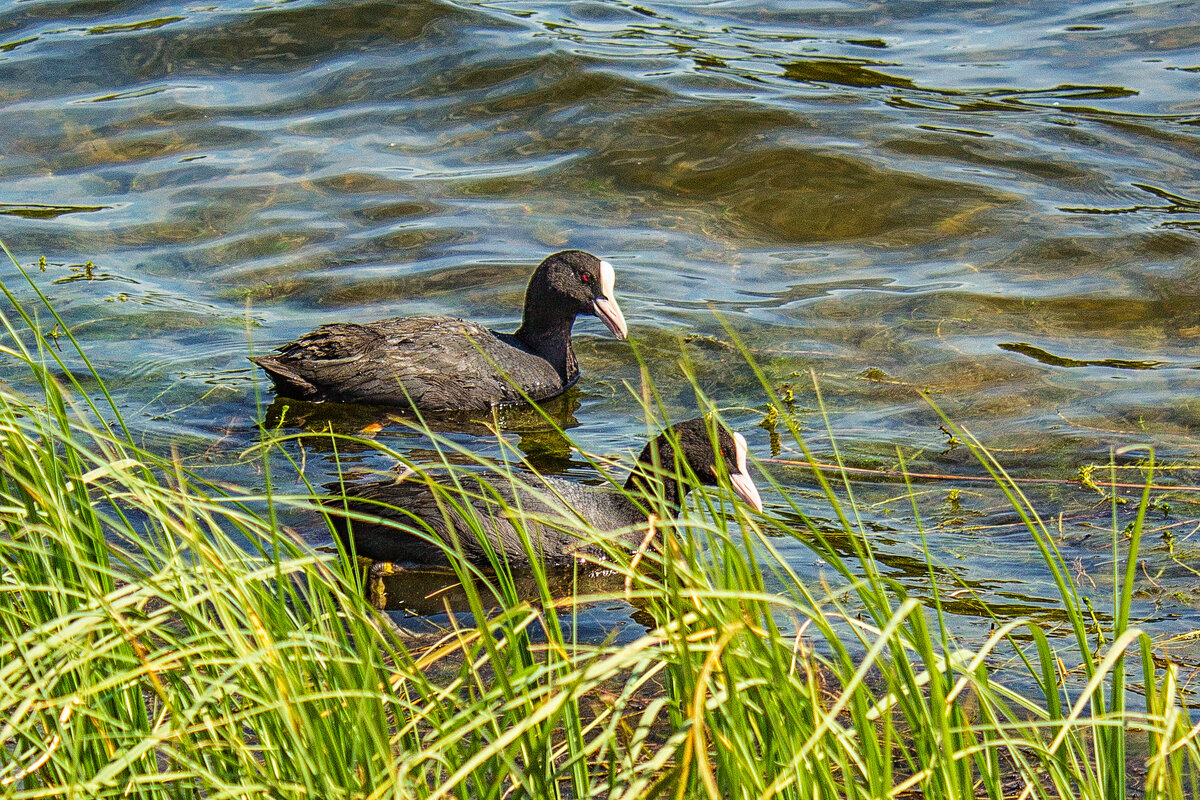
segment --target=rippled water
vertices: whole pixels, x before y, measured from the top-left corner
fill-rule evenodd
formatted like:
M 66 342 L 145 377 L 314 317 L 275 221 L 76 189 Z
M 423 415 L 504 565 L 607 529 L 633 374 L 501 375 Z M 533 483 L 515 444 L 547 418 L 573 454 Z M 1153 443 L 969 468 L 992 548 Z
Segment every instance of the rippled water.
M 633 338 L 676 418 L 694 411 L 680 356 L 765 458 L 773 454 L 770 431 L 757 427 L 766 401 L 721 320 L 743 339 L 776 387 L 794 386 L 796 413 L 820 455 L 829 456 L 807 371 L 816 372 L 846 457 L 859 468 L 892 469 L 898 445 L 918 472 L 980 474 L 941 429 L 921 390 L 989 445 L 1016 474 L 1066 480 L 1116 447 L 1150 443 L 1174 465 L 1200 463 L 1200 6 L 1188 2 L 996 3 L 928 2 L 375 2 L 177 3 L 31 0 L 0 9 L 0 235 L 28 266 L 44 253 L 47 270 L 35 274 L 151 445 L 179 444 L 196 465 L 250 485 L 259 478 L 231 462 L 255 434 L 254 376 L 245 358 L 325 322 L 429 311 L 467 316 L 512 329 L 530 268 L 552 250 L 579 246 L 612 260 Z M 952 576 L 1015 613 L 1053 616 L 1051 587 L 1029 538 L 981 484 L 920 483 L 932 547 Z M 644 429 L 624 382 L 639 378 L 630 349 L 589 318 L 576 327 L 584 378 L 562 405 L 578 445 L 607 454 L 639 447 Z M 1147 541 L 1138 613 L 1163 638 L 1198 628 L 1196 503 L 1179 495 Z M 1111 582 L 1110 508 L 1097 493 L 1063 483 L 1031 487 L 1049 518 L 1063 514 L 1061 547 L 1100 606 Z M 926 580 L 907 501 L 894 483 L 858 487 L 879 554 L 896 577 L 920 592 Z M 562 442 L 514 413 L 513 437 L 543 467 L 588 475 Z M 364 426 L 371 415 L 293 406 L 291 421 Z M 804 574 L 819 575 L 820 563 L 799 543 L 780 543 Z M 808 499 L 815 484 L 804 472 L 777 464 L 778 475 Z M 375 435 L 403 448 L 417 444 L 392 426 Z M 628 608 L 598 612 L 599 629 L 629 617 Z M 305 466 L 318 482 L 329 461 L 313 450 Z M 1197 471 L 1176 470 L 1161 481 L 1199 484 Z M 496 445 L 460 431 L 461 440 L 493 453 Z M 978 611 L 966 600 L 953 609 L 969 619 Z

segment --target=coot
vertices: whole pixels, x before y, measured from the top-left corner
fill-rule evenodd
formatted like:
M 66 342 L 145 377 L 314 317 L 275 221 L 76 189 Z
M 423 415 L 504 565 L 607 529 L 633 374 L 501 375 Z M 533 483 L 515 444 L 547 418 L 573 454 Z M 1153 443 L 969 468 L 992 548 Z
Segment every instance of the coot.
M 496 474 L 460 476 L 461 484 L 484 527 L 486 542 L 477 537 L 459 509 L 464 497 L 456 491 L 433 491 L 422 476 L 344 486 L 344 495 L 327 500 L 329 508 L 375 517 L 391 522 L 349 521 L 335 513 L 331 516 L 339 536 L 354 552 L 369 559 L 423 566 L 448 566 L 455 539 L 468 561 L 485 567 L 490 563 L 488 549 L 511 565 L 529 564 L 529 556 L 505 509 L 518 509 L 545 522 L 528 522 L 525 528 L 542 563 L 562 566 L 581 554 L 602 558 L 603 550 L 571 534 L 582 523 L 598 530 L 617 531 L 631 551 L 644 537 L 648 513 L 623 494 L 602 488 L 584 486 L 561 478 L 524 474 L 516 483 Z M 653 497 L 660 488 L 667 506 L 678 511 L 689 488 L 676 480 L 676 444 L 681 448 L 682 459 L 702 484 L 715 485 L 724 478 L 735 492 L 758 511 L 763 510 L 759 493 L 747 470 L 746 439 L 719 426 L 716 430 L 720 456 L 715 455 L 708 422 L 700 417 L 674 426 L 670 435 L 664 433 L 645 447 L 625 485 L 626 490 Z M 419 533 L 407 533 L 398 524 Z
M 589 313 L 599 317 L 619 340 L 628 337 L 625 320 L 614 296 L 615 271 L 609 263 L 581 250 L 566 250 L 547 257 L 535 270 L 526 289 L 522 326 L 514 333 L 499 333 L 472 322 L 446 317 L 428 316 L 384 319 L 369 324 L 341 323 L 327 324 L 281 347 L 275 353 L 252 359 L 271 378 L 278 394 L 311 401 L 329 400 L 412 407 L 429 411 L 475 411 L 523 400 L 522 393 L 534 402 L 558 395 L 578 380 L 579 371 L 569 338 L 576 315 Z

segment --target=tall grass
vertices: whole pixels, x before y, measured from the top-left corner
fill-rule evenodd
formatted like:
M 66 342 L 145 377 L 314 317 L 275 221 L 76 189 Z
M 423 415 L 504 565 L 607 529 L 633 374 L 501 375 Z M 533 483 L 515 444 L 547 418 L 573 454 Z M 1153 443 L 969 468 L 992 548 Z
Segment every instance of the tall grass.
M 221 490 L 182 468 L 180 460 L 135 447 L 116 407 L 93 407 L 78 386 L 62 385 L 56 355 L 10 296 L 5 353 L 30 391 L 0 386 L 0 743 L 0 791 L 6 797 L 512 798 L 517 797 L 1118 798 L 1134 783 L 1125 767 L 1144 765 L 1146 797 L 1180 799 L 1198 796 L 1200 753 L 1174 665 L 1156 662 L 1148 635 L 1130 624 L 1133 573 L 1147 499 L 1127 536 L 1114 531 L 1115 585 L 1109 626 L 1101 630 L 1083 607 L 1066 564 L 1031 503 L 967 431 L 955 429 L 1009 497 L 1054 578 L 1074 636 L 1065 650 L 1035 621 L 1001 619 L 983 646 L 960 645 L 942 605 L 943 588 L 928 550 L 932 603 L 912 598 L 877 565 L 845 474 L 834 484 L 813 470 L 855 559 L 845 560 L 786 488 L 761 472 L 807 529 L 797 532 L 778 515 L 751 516 L 719 490 L 698 491 L 682 519 L 656 514 L 646 546 L 633 555 L 614 547 L 607 568 L 619 575 L 612 597 L 626 597 L 654 622 L 630 644 L 579 643 L 572 620 L 577 603 L 609 598 L 554 596 L 551 577 L 534 567 L 537 598 L 521 597 L 513 568 L 498 561 L 490 571 L 455 562 L 467 605 L 438 640 L 414 639 L 399 632 L 364 599 L 362 576 L 350 553 L 318 554 L 278 526 L 276 510 L 307 507 L 314 526 L 339 510 L 316 495 Z M 776 552 L 777 537 L 799 533 L 842 579 L 836 587 L 809 585 Z M 440 454 L 444 498 L 471 514 L 462 464 L 473 456 L 419 423 Z M 500 465 L 469 464 L 546 493 L 510 449 Z M 265 430 L 258 452 L 268 475 L 286 466 L 285 435 Z M 565 513 L 557 522 L 595 540 L 602 537 Z M 483 520 L 476 516 L 463 535 L 477 535 Z M 1134 687 L 1145 697 L 1138 711 L 1130 701 Z

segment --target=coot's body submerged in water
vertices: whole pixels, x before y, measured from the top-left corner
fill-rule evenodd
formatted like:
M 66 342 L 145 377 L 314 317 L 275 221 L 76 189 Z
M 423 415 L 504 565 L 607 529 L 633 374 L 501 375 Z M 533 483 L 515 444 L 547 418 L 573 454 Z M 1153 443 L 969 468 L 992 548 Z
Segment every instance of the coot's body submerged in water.
M 603 550 L 569 533 L 578 522 L 601 531 L 622 531 L 618 544 L 634 549 L 644 536 L 648 513 L 622 493 L 582 485 L 560 478 L 531 475 L 521 476 L 528 489 L 499 475 L 459 476 L 463 489 L 472 496 L 468 502 L 451 486 L 449 496 L 434 490 L 420 476 L 344 487 L 344 494 L 328 502 L 334 510 L 345 504 L 352 513 L 377 517 L 388 522 L 351 521 L 334 514 L 333 521 L 341 539 L 359 555 L 377 561 L 436 567 L 449 565 L 450 554 L 460 550 L 468 561 L 483 566 L 490 564 L 489 549 L 512 566 L 527 565 L 531 556 L 503 507 L 519 508 L 535 552 L 543 564 L 563 566 L 582 554 L 603 558 Z M 661 480 L 663 499 L 671 509 L 678 512 L 690 487 L 675 480 L 676 453 L 702 484 L 713 485 L 723 482 L 760 513 L 763 508 L 759 493 L 747 470 L 747 448 L 745 438 L 718 425 L 715 431 L 717 450 L 707 421 L 695 419 L 675 425 L 670 436 L 662 434 L 644 448 L 624 487 L 632 493 L 656 494 L 650 481 Z M 485 542 L 477 537 L 456 504 L 470 502 L 483 525 Z M 661 471 L 655 472 L 656 457 Z
M 615 271 L 609 263 L 577 249 L 549 255 L 535 270 L 526 289 L 522 326 L 514 333 L 496 333 L 476 323 L 447 317 L 390 318 L 367 324 L 337 323 L 326 325 L 253 361 L 268 374 L 280 395 L 315 401 L 326 400 L 413 407 L 428 411 L 473 411 L 525 400 L 540 401 L 562 393 L 578 379 L 579 369 L 569 340 L 576 315 L 587 314 L 598 316 L 618 339 L 628 338 L 626 323 L 614 295 Z

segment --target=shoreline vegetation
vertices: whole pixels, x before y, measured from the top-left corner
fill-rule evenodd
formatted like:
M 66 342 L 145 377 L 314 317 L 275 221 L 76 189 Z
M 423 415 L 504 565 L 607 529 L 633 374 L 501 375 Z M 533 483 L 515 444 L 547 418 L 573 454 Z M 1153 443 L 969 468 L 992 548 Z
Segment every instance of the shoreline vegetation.
M 208 482 L 173 458 L 139 448 L 81 347 L 60 324 L 96 386 L 85 391 L 7 286 L 3 358 L 28 390 L 0 382 L 0 797 L 513 798 L 517 797 L 1116 798 L 1129 795 L 1182 800 L 1200 795 L 1200 746 L 1177 666 L 1156 656 L 1151 637 L 1129 620 L 1139 549 L 1154 473 L 1149 469 L 1133 525 L 1112 531 L 1113 591 L 1109 608 L 1086 604 L 1051 534 L 1017 484 L 968 432 L 944 420 L 1012 504 L 1056 584 L 1066 638 L 1036 620 L 998 618 L 985 643 L 968 646 L 956 636 L 942 601 L 952 591 L 925 547 L 932 603 L 913 598 L 878 565 L 857 515 L 849 474 L 813 469 L 838 530 L 817 526 L 761 464 L 762 488 L 804 525 L 728 509 L 719 490 L 700 487 L 679 520 L 656 515 L 637 553 L 614 551 L 604 567 L 618 577 L 612 594 L 561 597 L 533 558 L 534 599 L 517 589 L 517 576 L 501 562 L 488 572 L 460 562 L 453 567 L 465 602 L 442 636 L 418 639 L 398 629 L 368 601 L 367 576 L 349 552 L 317 553 L 278 522 L 280 512 L 307 508 L 315 524 L 334 512 L 317 486 L 291 495 L 275 488 L 305 475 L 281 445 L 296 435 L 265 427 L 253 454 L 261 460 L 265 490 L 255 493 Z M 632 642 L 579 642 L 573 620 L 581 604 L 618 599 L 632 603 L 650 624 Z M 827 566 L 831 581 L 818 587 L 799 578 L 772 545 L 781 536 L 800 538 Z M 518 481 L 519 452 L 501 465 L 481 465 L 416 419 L 438 451 L 440 475 L 487 467 Z M 326 446 L 382 447 L 368 440 L 325 434 Z M 778 425 L 812 461 L 801 434 L 785 415 Z M 470 514 L 470 504 L 449 488 L 442 497 Z M 31 279 L 43 313 L 58 317 Z M 766 398 L 781 405 L 764 379 Z

